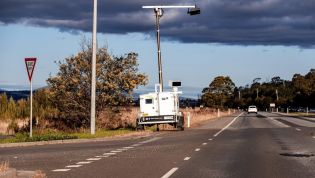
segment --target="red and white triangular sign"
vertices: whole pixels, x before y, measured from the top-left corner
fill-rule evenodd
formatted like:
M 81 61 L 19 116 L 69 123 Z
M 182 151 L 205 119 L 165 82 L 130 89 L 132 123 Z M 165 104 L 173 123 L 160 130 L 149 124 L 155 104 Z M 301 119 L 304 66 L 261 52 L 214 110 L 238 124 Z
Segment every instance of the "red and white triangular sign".
M 35 67 L 36 61 L 38 59 L 34 58 L 25 58 L 25 62 L 28 75 L 29 79 L 30 82 L 32 79 L 33 72 Z

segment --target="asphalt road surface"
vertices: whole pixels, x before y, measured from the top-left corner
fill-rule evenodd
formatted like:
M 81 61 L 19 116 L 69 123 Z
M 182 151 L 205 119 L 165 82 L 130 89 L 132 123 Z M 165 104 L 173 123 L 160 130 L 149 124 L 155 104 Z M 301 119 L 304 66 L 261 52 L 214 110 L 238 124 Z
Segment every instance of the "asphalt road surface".
M 303 177 L 307 178 L 315 177 L 315 119 L 309 118 L 297 118 L 271 113 L 261 112 L 257 114 L 238 113 L 231 116 L 203 123 L 200 127 L 183 131 L 162 131 L 149 137 L 135 139 L 81 143 L 5 148 L 0 148 L 0 161 L 8 160 L 11 166 L 20 170 L 42 170 L 50 177 L 82 177 L 86 178 L 103 177 L 152 177 L 163 178 L 170 177 L 186 178 L 215 177 L 266 178 L 277 177 L 290 178 Z

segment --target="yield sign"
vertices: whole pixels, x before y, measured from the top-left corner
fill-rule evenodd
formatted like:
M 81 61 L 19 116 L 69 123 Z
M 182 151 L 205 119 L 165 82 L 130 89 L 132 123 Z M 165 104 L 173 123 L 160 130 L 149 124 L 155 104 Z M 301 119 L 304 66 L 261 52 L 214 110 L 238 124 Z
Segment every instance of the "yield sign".
M 30 82 L 32 79 L 33 72 L 35 67 L 36 62 L 36 58 L 25 58 L 25 62 L 28 75 L 29 79 Z

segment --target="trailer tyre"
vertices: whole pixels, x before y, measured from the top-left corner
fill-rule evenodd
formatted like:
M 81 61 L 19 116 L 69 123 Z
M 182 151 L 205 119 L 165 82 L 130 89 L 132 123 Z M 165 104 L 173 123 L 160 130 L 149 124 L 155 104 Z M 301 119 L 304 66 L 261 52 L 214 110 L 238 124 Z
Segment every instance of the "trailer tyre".
M 140 119 L 137 119 L 136 124 L 136 130 L 138 131 L 141 130 L 139 131 L 144 130 L 145 130 L 145 126 L 140 124 L 138 124 L 138 120 Z
M 178 130 L 183 131 L 184 131 L 184 117 L 179 117 L 177 125 Z

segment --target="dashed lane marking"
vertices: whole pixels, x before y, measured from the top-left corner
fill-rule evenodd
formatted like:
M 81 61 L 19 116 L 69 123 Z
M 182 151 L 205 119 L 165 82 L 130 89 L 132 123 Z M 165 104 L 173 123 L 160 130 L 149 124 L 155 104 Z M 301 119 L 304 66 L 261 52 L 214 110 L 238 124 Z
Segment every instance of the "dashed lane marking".
M 315 136 L 311 137 L 315 139 Z
M 207 140 L 211 141 L 214 139 L 210 138 Z
M 290 127 L 290 126 L 284 123 L 283 123 L 272 117 L 266 116 L 266 117 L 270 119 L 276 123 L 280 126 L 284 127 L 288 127 L 286 128 Z
M 51 171 L 55 172 L 65 172 L 70 170 L 72 169 L 56 169 Z
M 240 114 L 236 117 L 227 125 L 214 135 L 214 137 L 216 137 L 231 125 L 235 122 L 236 119 L 240 117 L 243 113 Z
M 66 166 L 66 168 L 77 168 L 83 166 L 81 165 L 70 165 Z
M 190 159 L 192 157 L 185 157 L 184 160 L 186 161 Z
M 131 147 L 122 147 L 125 149 L 131 149 L 135 147 L 133 147 L 129 146 Z
M 200 148 L 196 148 L 195 150 L 196 152 L 200 151 Z
M 123 151 L 117 150 L 112 150 L 111 153 L 119 153 Z
M 125 151 L 129 149 L 126 148 L 122 148 L 118 149 L 115 150 L 119 151 Z
M 94 156 L 97 158 L 106 158 L 110 156 L 108 155 L 104 155 L 100 156 Z
M 105 153 L 102 155 L 115 155 L 117 153 Z
M 85 160 L 89 161 L 97 161 L 101 159 L 102 158 L 90 158 Z
M 298 128 L 294 128 L 296 129 L 295 130 L 300 131 L 302 130 Z
M 93 162 L 91 161 L 82 161 L 77 163 L 75 164 L 89 164 Z
M 142 144 L 151 142 L 161 139 L 161 137 L 154 137 L 154 138 L 144 141 L 138 143 Z
M 207 145 L 207 143 L 202 143 L 202 145 Z
M 143 144 L 137 143 L 139 144 L 134 144 L 130 146 L 135 147 L 142 145 Z
M 173 168 L 164 175 L 160 178 L 168 178 L 174 173 L 178 170 L 178 167 L 174 167 L 176 168 Z
M 103 158 L 105 158 L 127 150 L 130 149 L 135 148 L 133 147 L 139 146 L 146 143 L 152 142 L 156 140 L 161 139 L 160 137 L 156 137 L 154 138 L 134 144 L 130 146 L 125 147 L 110 151 L 109 153 L 104 153 L 103 155 L 95 156 L 94 158 L 90 158 L 86 159 L 88 161 L 85 161 L 77 162 L 76 165 L 69 165 L 65 167 L 67 168 L 76 168 L 80 167 L 85 164 L 89 164 L 93 162 L 93 161 L 97 161 Z M 51 171 L 58 172 L 65 172 L 70 170 L 72 169 L 56 169 Z

